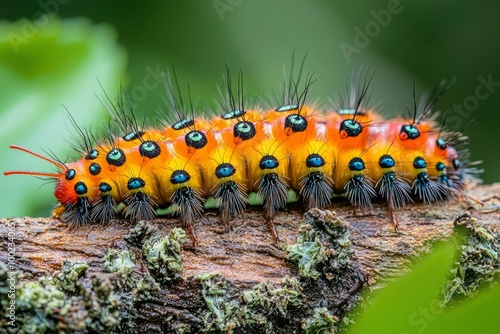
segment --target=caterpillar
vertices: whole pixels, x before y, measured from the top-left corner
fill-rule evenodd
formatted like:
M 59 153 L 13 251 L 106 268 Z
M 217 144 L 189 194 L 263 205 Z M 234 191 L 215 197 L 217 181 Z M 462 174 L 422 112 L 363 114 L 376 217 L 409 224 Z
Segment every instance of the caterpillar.
M 374 73 L 360 71 L 351 77 L 351 84 L 332 106 L 323 110 L 308 101 L 309 90 L 315 81 L 314 74 L 303 75 L 304 60 L 295 79 L 293 65 L 280 97 L 272 107 L 261 109 L 254 104 L 250 109 L 244 96 L 243 75 L 240 69 L 234 85 L 227 66 L 218 109 L 211 119 L 196 117 L 191 97 L 188 104 L 184 100 L 174 70 L 165 77 L 166 100 L 170 113 L 170 121 L 164 121 L 162 127 L 149 127 L 137 119 L 125 94 L 113 101 L 107 95 L 103 102 L 111 115 L 111 121 L 103 140 L 80 128 L 70 115 L 79 143 L 72 148 L 82 156 L 79 160 L 66 163 L 51 155 L 46 156 L 16 145 L 9 147 L 43 159 L 57 168 L 57 172 L 40 172 L 20 170 L 5 171 L 3 175 L 28 175 L 45 177 L 56 181 L 54 193 L 60 204 L 54 211 L 72 229 L 89 222 L 105 223 L 121 214 L 127 221 L 152 220 L 158 208 L 168 208 L 170 213 L 177 215 L 195 243 L 197 239 L 194 226 L 203 216 L 207 199 L 215 200 L 225 230 L 229 232 L 231 218 L 243 212 L 251 202 L 262 204 L 262 210 L 273 240 L 280 239 L 273 222 L 276 212 L 285 209 L 292 193 L 298 194 L 305 208 L 326 208 L 331 204 L 333 196 L 343 196 L 354 208 L 362 210 L 370 209 L 377 198 L 386 201 L 392 224 L 397 228 L 396 210 L 412 202 L 435 203 L 461 194 L 466 178 L 477 171 L 467 162 L 467 152 L 461 149 L 467 138 L 460 132 L 448 132 L 445 127 L 446 115 L 442 124 L 437 124 L 433 107 L 448 88 L 444 82 L 436 86 L 427 97 L 417 104 L 413 83 L 413 104 L 407 117 L 402 116 L 387 120 L 368 101 L 367 95 Z

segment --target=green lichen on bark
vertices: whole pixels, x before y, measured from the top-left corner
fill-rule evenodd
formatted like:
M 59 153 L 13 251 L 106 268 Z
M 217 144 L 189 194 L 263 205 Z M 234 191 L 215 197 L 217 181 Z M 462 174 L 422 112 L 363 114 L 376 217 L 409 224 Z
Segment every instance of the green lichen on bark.
M 111 273 L 117 273 L 120 277 L 120 282 L 123 287 L 123 291 L 128 291 L 132 293 L 134 301 L 150 300 L 159 289 L 159 285 L 151 275 L 147 272 L 138 272 L 136 265 L 137 260 L 132 250 L 125 250 L 121 251 L 114 249 L 109 249 L 104 265 L 105 270 Z
M 221 274 L 214 273 L 196 275 L 192 280 L 201 284 L 200 292 L 207 308 L 201 313 L 200 317 L 203 321 L 203 326 L 200 330 L 206 333 L 245 333 L 249 331 L 264 333 L 280 333 L 282 329 L 286 331 L 290 328 L 290 323 L 299 321 L 301 319 L 291 311 L 299 309 L 302 301 L 301 289 L 298 280 L 287 276 L 283 279 L 281 284 L 276 285 L 266 282 L 256 284 L 252 289 L 236 294 L 230 282 Z
M 335 316 L 327 309 L 324 307 L 319 308 L 315 308 L 312 315 L 303 323 L 302 327 L 304 334 L 334 334 L 335 332 L 334 328 L 339 319 Z
M 451 278 L 445 283 L 442 293 L 442 306 L 452 305 L 474 296 L 483 285 L 494 280 L 498 275 L 500 264 L 500 237 L 494 233 L 486 229 L 479 224 L 476 219 L 466 212 L 455 219 L 454 224 L 458 240 L 461 245 L 459 249 L 459 258 L 454 264 L 451 270 Z
M 74 293 L 76 290 L 76 284 L 77 280 L 85 274 L 88 268 L 87 262 L 83 261 L 79 261 L 65 260 L 62 266 L 61 271 L 56 271 L 52 276 L 52 284 L 64 291 L 68 293 Z
M 141 221 L 131 230 L 129 235 L 125 237 L 126 241 L 142 250 L 143 257 L 150 272 L 158 282 L 166 284 L 171 284 L 182 279 L 182 245 L 186 238 L 186 234 L 184 230 L 180 228 L 173 228 L 168 235 L 164 235 L 145 221 Z
M 184 230 L 180 228 L 174 228 L 167 237 L 158 233 L 154 234 L 144 242 L 142 249 L 148 267 L 156 279 L 162 283 L 171 283 L 182 279 L 182 245 L 186 238 L 186 235 Z
M 116 272 L 121 274 L 124 276 L 128 276 L 132 274 L 134 270 L 135 266 L 135 261 L 136 261 L 134 253 L 129 250 L 120 251 L 115 249 L 109 249 L 105 259 L 104 267 L 106 271 L 112 273 Z
M 299 274 L 303 277 L 316 279 L 321 274 L 330 280 L 344 269 L 349 266 L 352 260 L 352 254 L 349 230 L 349 223 L 333 212 L 314 209 L 305 214 L 305 222 L 301 225 L 296 244 L 287 247 L 288 255 L 288 259 L 298 263 Z
M 210 273 L 208 274 L 200 274 L 193 277 L 193 281 L 201 284 L 201 294 L 208 310 L 203 311 L 200 317 L 203 319 L 204 327 L 201 331 L 208 333 L 231 333 L 235 327 L 239 326 L 236 312 L 238 311 L 238 303 L 235 297 L 230 284 L 223 275 L 216 273 Z
M 68 265 L 62 272 L 56 272 L 52 277 L 41 277 L 38 281 L 24 282 L 19 275 L 13 276 L 15 281 L 15 327 L 5 324 L 6 318 L 3 314 L 0 321 L 0 327 L 4 333 L 67 333 L 112 332 L 118 328 L 123 316 L 123 311 L 120 307 L 120 302 L 118 297 L 115 293 L 114 285 L 107 277 L 93 276 L 89 279 L 90 284 L 83 284 L 77 280 L 80 276 L 71 272 L 84 268 L 83 262 L 72 266 Z M 9 281 L 3 280 L 8 277 L 5 266 L 0 265 L 0 287 L 2 310 L 6 310 L 11 301 L 5 289 Z M 71 277 L 75 278 L 74 291 L 70 297 L 61 287 L 60 282 L 64 282 L 65 287 L 72 286 Z M 60 281 L 63 272 L 70 273 Z
M 241 315 L 240 317 L 243 321 L 247 329 L 253 329 L 265 333 L 275 333 L 279 332 L 279 328 L 286 324 L 294 323 L 297 318 L 297 314 L 293 312 L 299 310 L 302 306 L 303 299 L 302 290 L 299 282 L 296 278 L 292 278 L 285 276 L 280 285 L 276 286 L 270 283 L 265 282 L 255 285 L 252 290 L 243 292 L 242 296 Z

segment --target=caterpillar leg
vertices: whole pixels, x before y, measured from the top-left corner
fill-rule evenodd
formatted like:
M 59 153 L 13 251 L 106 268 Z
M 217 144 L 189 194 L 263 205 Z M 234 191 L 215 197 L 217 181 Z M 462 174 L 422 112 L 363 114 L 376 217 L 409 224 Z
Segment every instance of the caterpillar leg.
M 279 237 L 274 225 L 273 218 L 276 210 L 285 208 L 286 206 L 288 196 L 287 189 L 287 183 L 276 173 L 270 173 L 263 176 L 259 188 L 259 195 L 264 199 L 264 217 L 266 221 L 273 240 L 275 242 L 279 241 Z
M 221 213 L 221 219 L 224 226 L 225 232 L 229 232 L 230 228 L 229 220 L 232 215 L 236 215 L 244 211 L 248 203 L 248 199 L 246 194 L 246 190 L 244 186 L 240 185 L 233 181 L 227 181 L 222 184 L 218 189 L 214 197 L 217 199 L 219 209 Z
M 389 202 L 392 200 L 389 200 L 387 210 L 390 221 L 393 227 L 395 233 L 397 233 L 399 226 L 399 221 L 395 212 L 395 210 L 391 203 Z
M 60 218 L 66 210 L 66 207 L 64 205 L 60 204 L 58 204 L 58 205 L 52 212 L 52 217 L 56 218 Z
M 127 205 L 124 211 L 125 218 L 129 219 L 135 222 L 142 220 L 153 220 L 156 216 L 154 207 L 157 205 L 143 192 L 138 191 L 125 198 L 125 204 Z
M 91 214 L 91 220 L 103 224 L 108 222 L 116 216 L 116 208 L 115 210 L 116 202 L 111 195 L 101 195 L 96 201 L 93 206 Z
M 90 215 L 91 209 L 91 205 L 89 201 L 88 197 L 79 197 L 76 203 L 70 204 L 65 207 L 65 211 L 61 214 L 61 219 L 69 224 L 69 230 L 74 230 L 85 223 L 91 221 Z
M 274 220 L 273 217 L 270 216 L 268 210 L 264 211 L 264 217 L 266 221 L 267 225 L 273 241 L 274 242 L 276 243 L 280 241 L 278 233 L 274 224 Z
M 307 210 L 314 208 L 324 209 L 331 203 L 331 199 L 333 191 L 331 185 L 333 181 L 326 175 L 321 172 L 317 171 L 307 174 L 306 176 L 299 184 L 300 188 L 299 195 L 302 196 L 306 209 Z
M 179 214 L 184 227 L 190 236 L 190 238 L 194 246 L 198 245 L 198 240 L 196 236 L 196 232 L 194 226 L 194 222 L 203 218 L 203 198 L 201 193 L 195 189 L 188 187 L 183 187 L 176 190 L 173 194 L 170 202 L 175 205 L 174 214 Z

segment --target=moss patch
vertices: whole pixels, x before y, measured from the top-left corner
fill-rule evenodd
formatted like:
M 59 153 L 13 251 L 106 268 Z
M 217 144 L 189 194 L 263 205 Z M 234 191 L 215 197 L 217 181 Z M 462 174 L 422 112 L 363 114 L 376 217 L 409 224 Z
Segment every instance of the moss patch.
M 317 279 L 321 272 L 325 278 L 331 280 L 336 274 L 342 274 L 342 270 L 348 267 L 352 259 L 353 254 L 351 247 L 349 229 L 349 223 L 335 213 L 330 211 L 322 211 L 314 209 L 305 214 L 305 223 L 301 225 L 297 243 L 287 247 L 288 255 L 288 259 L 294 262 L 298 263 L 299 274 L 303 277 Z
M 461 245 L 459 251 L 460 253 L 458 259 L 454 264 L 451 270 L 451 277 L 448 282 L 444 285 L 442 293 L 442 305 L 445 306 L 454 304 L 476 295 L 480 287 L 487 283 L 492 281 L 497 277 L 500 265 L 500 237 L 492 232 L 487 230 L 478 223 L 476 219 L 466 212 L 455 219 L 454 224 L 458 239 Z
M 118 296 L 115 292 L 115 285 L 108 277 L 94 276 L 90 277 L 90 285 L 85 286 L 76 280 L 82 272 L 78 273 L 78 268 L 82 269 L 86 266 L 80 262 L 72 265 L 67 264 L 66 268 L 51 277 L 42 277 L 38 281 L 23 283 L 20 276 L 10 276 L 15 278 L 15 327 L 7 325 L 5 315 L 0 321 L 0 327 L 4 328 L 7 333 L 53 333 L 74 332 L 78 333 L 97 332 L 112 332 L 118 329 L 125 312 L 120 308 L 121 303 Z M 0 262 L 0 298 L 2 306 L 2 310 L 6 310 L 11 300 L 6 292 L 7 281 L 3 279 L 8 277 L 6 269 Z M 74 295 L 68 296 L 63 289 L 74 290 Z M 73 285 L 72 277 L 77 282 Z

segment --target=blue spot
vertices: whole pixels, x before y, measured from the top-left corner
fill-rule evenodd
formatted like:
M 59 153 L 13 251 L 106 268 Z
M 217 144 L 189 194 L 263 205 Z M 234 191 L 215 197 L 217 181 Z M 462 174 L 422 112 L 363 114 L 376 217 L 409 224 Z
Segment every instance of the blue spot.
M 321 167 L 321 166 L 325 165 L 325 161 L 320 155 L 315 153 L 316 154 L 310 154 L 306 159 L 306 165 L 308 168 L 317 167 Z
M 348 165 L 349 169 L 352 171 L 361 171 L 365 169 L 365 165 L 362 159 L 358 157 L 354 157 L 356 158 L 351 159 Z
M 446 141 L 441 138 L 438 138 L 436 141 L 436 143 L 438 147 L 439 148 L 443 150 L 446 149 L 447 145 Z
M 91 150 L 86 156 L 85 159 L 88 160 L 93 160 L 97 158 L 99 154 L 100 153 L 96 150 L 95 149 Z
M 236 118 L 245 115 L 246 111 L 239 110 L 235 110 L 230 112 L 229 112 L 221 116 L 221 118 L 227 120 Z
M 102 193 L 106 193 L 112 190 L 112 187 L 108 184 L 104 182 L 102 182 L 101 184 L 100 182 L 99 189 Z
M 170 126 L 175 130 L 179 130 L 183 129 L 187 127 L 190 127 L 194 125 L 194 120 L 183 119 Z
M 449 179 L 447 175 L 440 175 L 438 179 L 441 184 L 446 184 L 444 185 L 450 186 L 450 184 Z
M 124 153 L 121 149 L 117 148 L 115 148 L 108 152 L 106 156 L 106 160 L 109 165 L 117 166 L 117 167 L 121 166 L 125 163 L 126 159 Z
M 338 112 L 339 114 L 344 115 L 355 115 L 356 113 L 356 109 L 339 109 Z
M 403 126 L 402 127 L 400 133 L 405 133 L 408 140 L 409 139 L 415 139 L 419 137 L 420 136 L 420 132 L 419 131 L 415 126 L 411 125 L 405 125 Z
M 186 171 L 182 170 L 177 170 L 173 172 L 170 178 L 170 182 L 175 185 L 176 184 L 180 184 L 189 181 L 191 177 L 190 176 Z
M 265 155 L 267 156 L 262 157 L 259 164 L 259 168 L 263 170 L 264 169 L 273 169 L 278 167 L 279 166 L 279 162 L 278 161 L 275 157 L 270 155 Z
M 87 186 L 82 182 L 77 182 L 74 187 L 75 193 L 79 195 L 83 195 L 83 194 L 87 193 Z
M 217 166 L 215 171 L 215 175 L 219 178 L 232 176 L 236 171 L 235 167 L 231 164 L 227 163 L 224 163 Z
M 439 161 L 436 165 L 436 169 L 439 171 L 441 171 L 445 170 L 446 167 L 444 163 L 440 162 Z
M 145 182 L 140 178 L 130 178 L 127 184 L 127 188 L 130 190 L 135 190 L 141 188 L 145 186 Z
M 66 180 L 70 180 L 74 179 L 74 178 L 76 175 L 76 173 L 74 169 L 69 169 L 66 173 Z
M 241 121 L 234 125 L 233 130 L 233 134 L 235 138 L 240 138 L 243 140 L 248 140 L 254 137 L 256 133 L 255 126 L 250 122 L 245 121 Z
M 131 132 L 124 136 L 123 139 L 126 141 L 131 141 L 139 138 L 145 134 L 145 132 L 143 131 L 131 131 Z
M 426 161 L 421 157 L 416 157 L 413 162 L 413 165 L 415 169 L 419 169 L 426 168 Z
M 383 155 L 379 160 L 379 166 L 382 168 L 391 168 L 395 166 L 395 160 L 389 155 Z
M 95 163 L 92 163 L 89 167 L 89 171 L 91 174 L 92 175 L 97 175 L 101 172 L 101 168 L 99 164 Z

